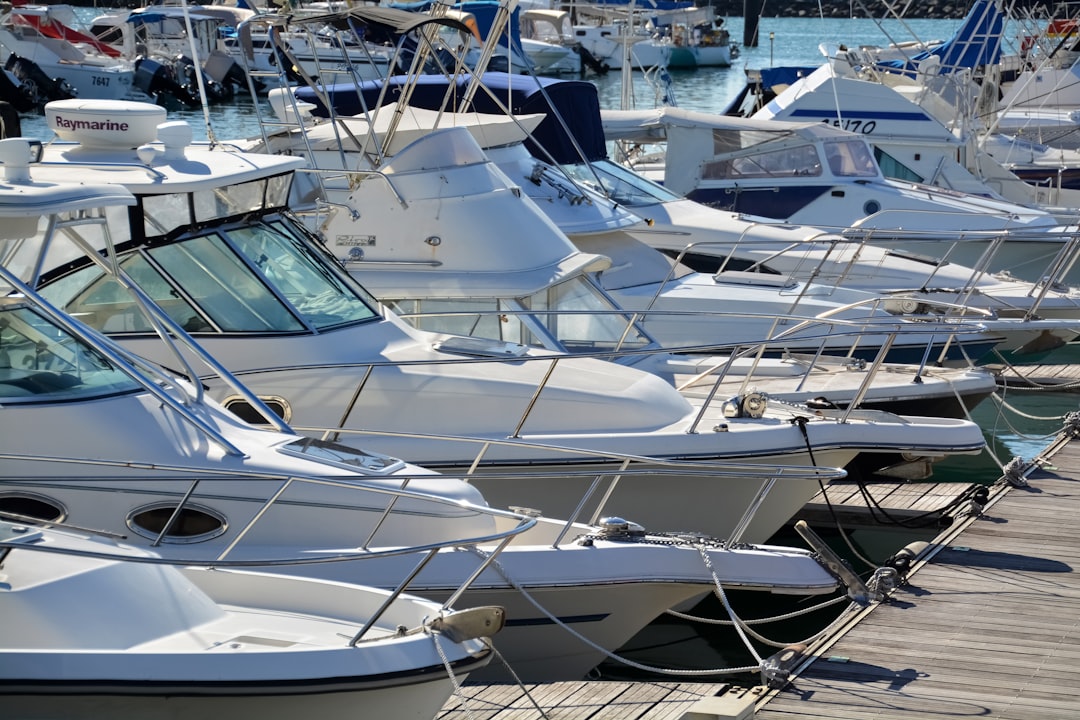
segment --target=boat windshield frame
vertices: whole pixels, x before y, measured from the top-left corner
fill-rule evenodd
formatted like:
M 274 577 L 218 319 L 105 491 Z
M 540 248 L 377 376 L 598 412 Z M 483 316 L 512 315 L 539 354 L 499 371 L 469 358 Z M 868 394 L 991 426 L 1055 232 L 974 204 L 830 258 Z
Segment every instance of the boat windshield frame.
M 619 308 L 617 304 L 590 275 L 577 274 L 554 283 L 528 296 L 512 298 L 500 297 L 467 297 L 385 298 L 386 306 L 421 330 L 496 340 L 572 354 L 589 354 L 608 351 L 637 351 L 659 347 L 657 341 L 651 337 L 630 312 Z M 572 328 L 577 330 L 577 339 L 567 337 Z M 597 337 L 596 328 L 606 330 L 601 337 Z
M 378 302 L 360 287 L 304 226 L 283 209 L 274 207 L 212 222 L 203 222 L 174 231 L 164 224 L 165 234 L 117 244 L 119 266 L 183 329 L 193 335 L 280 335 L 315 334 L 382 319 Z M 150 334 L 155 332 L 133 296 L 101 268 L 88 261 L 44 275 L 39 286 L 41 293 L 68 313 L 78 313 L 90 326 L 108 334 Z M 133 207 L 132 227 L 148 227 Z

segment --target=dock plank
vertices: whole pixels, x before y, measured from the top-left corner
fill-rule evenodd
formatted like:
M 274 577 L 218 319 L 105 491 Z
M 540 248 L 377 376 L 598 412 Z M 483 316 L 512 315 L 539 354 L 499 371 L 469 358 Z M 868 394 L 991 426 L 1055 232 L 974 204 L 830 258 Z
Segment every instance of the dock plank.
M 471 720 L 478 717 L 487 720 L 679 720 L 696 701 L 725 692 L 731 686 L 726 683 L 582 681 L 578 682 L 558 682 L 529 685 L 523 688 L 510 684 L 464 685 L 461 697 L 454 697 L 444 705 L 435 720 Z

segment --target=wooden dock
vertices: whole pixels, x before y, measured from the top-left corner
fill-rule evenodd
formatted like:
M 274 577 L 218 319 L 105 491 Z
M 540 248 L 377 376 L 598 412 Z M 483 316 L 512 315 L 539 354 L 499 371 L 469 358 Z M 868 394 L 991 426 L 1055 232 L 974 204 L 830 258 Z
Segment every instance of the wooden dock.
M 786 688 L 764 694 L 756 706 L 758 720 L 836 719 L 851 720 L 953 720 L 963 717 L 1027 720 L 1071 720 L 1080 717 L 1080 508 L 1080 441 L 1063 435 L 1040 458 L 1057 467 L 1027 473 L 1028 487 L 996 486 L 981 517 L 958 522 L 938 537 L 914 568 L 908 583 L 894 591 L 892 601 L 865 609 L 833 637 L 812 648 Z
M 846 528 L 894 523 L 918 524 L 924 527 L 945 526 L 957 510 L 962 511 L 958 504 L 975 489 L 976 485 L 967 483 L 894 482 L 871 482 L 863 484 L 853 481 L 843 480 L 830 482 L 823 491 L 819 491 L 791 521 L 804 520 L 812 526 L 831 526 L 838 521 Z
M 906 580 L 887 600 L 856 613 L 829 636 L 812 645 L 793 667 L 790 681 L 781 689 L 737 688 L 721 683 L 635 682 L 571 682 L 534 685 L 468 685 L 442 709 L 436 720 L 807 720 L 955 720 L 966 717 L 1002 720 L 1075 720 L 1080 717 L 1080 443 L 1080 430 L 1067 427 L 1051 447 L 1025 469 L 1016 486 L 999 479 L 980 516 L 959 516 L 919 555 Z M 916 514 L 953 501 L 957 485 L 894 483 L 876 488 L 884 504 Z M 848 496 L 830 495 L 830 502 L 841 507 L 860 504 L 852 488 Z
M 510 684 L 462 686 L 462 696 L 450 699 L 435 720 L 590 720 L 679 720 L 685 717 L 693 717 L 694 708 L 722 707 L 736 704 L 752 712 L 752 703 L 743 702 L 746 691 L 734 689 L 725 683 L 636 682 L 594 681 L 590 682 L 560 682 L 521 686 Z
M 1080 364 L 1037 365 L 1005 366 L 995 367 L 997 381 L 1000 386 L 1017 389 L 1047 389 L 1052 388 L 1054 392 L 1080 392 Z

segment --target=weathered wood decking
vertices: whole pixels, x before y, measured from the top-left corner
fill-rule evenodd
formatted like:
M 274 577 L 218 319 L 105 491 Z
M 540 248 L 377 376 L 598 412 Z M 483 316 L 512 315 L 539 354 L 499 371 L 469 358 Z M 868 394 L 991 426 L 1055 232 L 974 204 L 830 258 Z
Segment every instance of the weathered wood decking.
M 1080 364 L 1061 364 L 1053 365 L 1046 364 L 1042 365 L 1025 365 L 1013 367 L 1003 367 L 997 369 L 997 380 L 999 385 L 1018 389 L 1029 388 L 1044 388 L 1053 387 L 1054 392 L 1080 392 Z
M 1028 476 L 1030 488 L 997 488 L 981 518 L 957 523 L 934 542 L 929 560 L 916 566 L 909 584 L 895 591 L 892 602 L 864 611 L 844 634 L 812 651 L 817 658 L 807 663 L 786 689 L 766 696 L 758 705 L 757 720 L 792 720 L 818 718 L 854 720 L 929 720 L 967 717 L 1027 720 L 1080 719 L 1080 521 L 1080 441 L 1062 437 L 1046 452 L 1056 469 L 1035 471 Z
M 633 682 L 584 682 L 529 685 L 528 691 L 513 685 L 465 686 L 463 699 L 451 699 L 436 720 L 704 720 L 747 717 L 753 706 L 756 720 L 954 720 L 968 717 L 1001 720 L 1074 720 L 1080 717 L 1080 503 L 1080 440 L 1063 435 L 1040 457 L 1047 468 L 1027 472 L 1028 487 L 995 486 L 982 517 L 959 520 L 941 534 L 914 567 L 907 584 L 894 591 L 891 601 L 862 611 L 830 637 L 812 648 L 786 688 L 776 691 L 733 689 L 721 683 Z M 921 513 L 955 497 L 955 487 L 898 483 L 880 496 L 887 505 Z M 853 492 L 847 497 L 829 496 L 835 504 L 859 503 Z
M 965 483 L 887 482 L 872 482 L 862 486 L 855 482 L 846 480 L 829 483 L 824 493 L 819 491 L 792 520 L 803 520 L 812 525 L 831 525 L 837 520 L 845 527 L 874 526 L 884 519 L 892 521 L 909 522 L 919 521 L 931 526 L 945 515 L 957 499 L 969 491 L 974 485 Z
M 538 720 L 543 717 L 552 720 L 680 720 L 697 702 L 723 695 L 729 686 L 723 683 L 627 682 L 556 682 L 522 687 L 510 684 L 465 686 L 461 690 L 464 698 L 452 698 L 437 716 L 435 720 Z

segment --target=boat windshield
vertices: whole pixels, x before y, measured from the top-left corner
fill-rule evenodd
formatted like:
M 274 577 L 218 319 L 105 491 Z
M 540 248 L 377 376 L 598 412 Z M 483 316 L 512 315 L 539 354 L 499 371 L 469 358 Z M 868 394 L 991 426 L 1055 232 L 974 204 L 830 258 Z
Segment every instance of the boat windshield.
M 822 175 L 822 167 L 817 150 L 812 144 L 803 144 L 791 145 L 778 143 L 776 149 L 765 149 L 772 146 L 758 147 L 752 152 L 733 157 L 707 161 L 702 164 L 701 177 L 707 179 L 765 178 L 803 176 L 813 177 Z
M 420 329 L 491 339 L 565 352 L 584 353 L 618 349 L 641 349 L 653 342 L 636 323 L 627 330 L 631 318 L 618 310 L 598 288 L 586 278 L 579 275 L 551 286 L 530 296 L 513 299 L 481 298 L 435 298 L 387 300 L 386 304 Z
M 565 165 L 565 170 L 575 181 L 584 186 L 597 191 L 625 207 L 636 207 L 678 200 L 682 197 L 626 168 L 606 159 L 590 163 L 580 163 Z
M 327 256 L 312 246 L 292 222 L 275 214 L 191 232 L 165 244 L 152 244 L 121 254 L 120 267 L 178 324 L 191 333 L 296 333 L 322 330 L 378 318 L 378 314 L 344 273 L 338 271 Z M 50 301 L 106 333 L 147 333 L 153 329 L 131 295 L 97 266 L 88 266 L 48 283 L 40 290 Z
M 840 177 L 877 177 L 879 173 L 873 154 L 866 142 L 858 139 L 850 140 L 830 140 L 823 143 L 825 155 L 833 175 Z
M 55 324 L 38 310 L 18 301 L 5 299 L 0 302 L 0 404 L 52 403 L 86 399 L 137 391 L 142 388 L 130 377 L 77 337 Z

